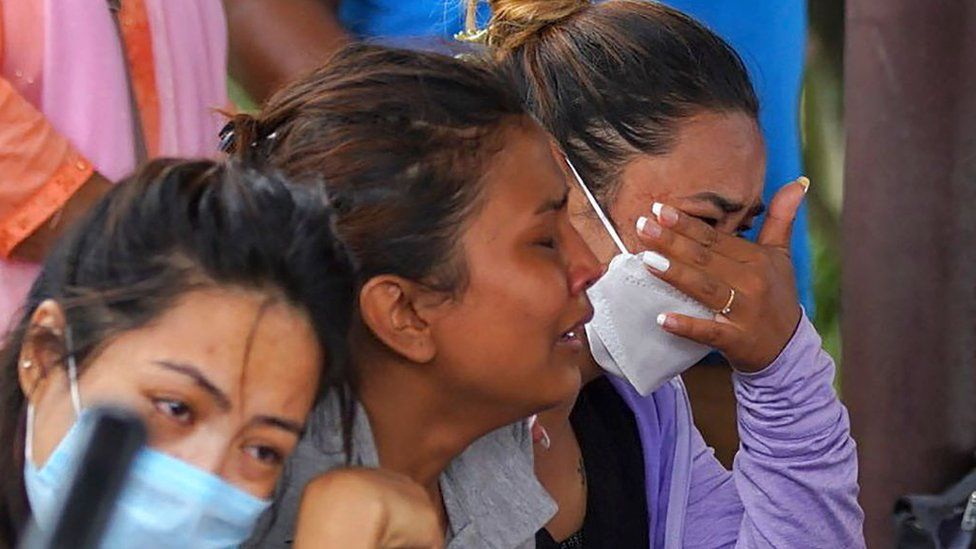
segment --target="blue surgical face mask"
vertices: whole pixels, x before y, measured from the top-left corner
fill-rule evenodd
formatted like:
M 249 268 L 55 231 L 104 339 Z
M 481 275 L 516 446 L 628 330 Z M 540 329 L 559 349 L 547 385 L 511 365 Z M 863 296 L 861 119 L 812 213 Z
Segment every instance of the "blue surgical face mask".
M 220 548 L 239 546 L 248 538 L 259 517 L 270 505 L 269 501 L 259 499 L 239 489 L 217 476 L 150 448 L 142 448 L 133 462 L 128 481 L 117 502 L 113 516 L 101 542 L 103 548 L 166 547 Z M 32 450 L 34 411 L 32 405 L 28 407 L 24 474 L 26 489 L 34 520 L 43 532 L 55 528 L 62 492 L 80 456 L 83 429 L 78 426 L 85 421 L 86 413 L 81 407 L 75 360 L 69 355 L 68 370 L 72 401 L 76 416 L 76 422 L 40 469 L 34 464 Z

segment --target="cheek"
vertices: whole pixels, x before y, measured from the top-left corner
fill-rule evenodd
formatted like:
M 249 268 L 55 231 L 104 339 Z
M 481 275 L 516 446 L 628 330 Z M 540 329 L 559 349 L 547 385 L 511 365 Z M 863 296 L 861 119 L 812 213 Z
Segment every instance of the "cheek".
M 66 391 L 59 400 L 46 398 L 34 403 L 34 416 L 32 438 L 33 462 L 38 468 L 42 467 L 55 449 L 62 440 L 75 421 L 75 414 Z
M 540 352 L 544 352 L 551 344 L 551 334 L 556 331 L 561 311 L 565 308 L 567 296 L 565 276 L 558 269 L 534 267 L 530 269 L 523 265 L 519 269 L 498 264 L 491 272 L 472 273 L 464 296 L 452 314 L 441 323 L 438 349 L 451 349 L 447 354 L 462 362 L 475 361 L 480 369 L 495 369 L 518 363 L 522 369 L 529 363 L 540 362 Z
M 676 201 L 672 193 L 664 192 L 653 194 L 649 189 L 642 189 L 628 194 L 621 192 L 613 205 L 609 214 L 617 228 L 620 237 L 630 252 L 634 253 L 645 248 L 638 239 L 636 225 L 639 217 L 652 217 L 652 207 L 655 202 L 673 205 Z
M 569 297 L 567 276 L 561 264 L 555 257 L 556 252 L 532 252 L 518 266 L 494 269 L 490 277 L 485 278 L 478 289 L 480 305 L 495 317 L 495 323 L 507 327 L 516 335 L 521 332 L 532 335 L 542 330 L 551 330 L 553 325 L 558 324 L 560 315 L 566 307 Z M 553 257 L 545 257 L 551 253 Z

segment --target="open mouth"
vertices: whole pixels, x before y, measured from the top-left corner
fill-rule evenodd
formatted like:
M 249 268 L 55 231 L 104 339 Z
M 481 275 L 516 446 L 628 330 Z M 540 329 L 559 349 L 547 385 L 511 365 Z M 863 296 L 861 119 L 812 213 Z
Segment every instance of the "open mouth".
M 562 342 L 568 342 L 581 341 L 580 335 L 583 329 L 582 325 L 578 325 L 573 328 L 565 332 L 560 336 L 559 341 Z
M 591 305 L 587 301 L 585 312 L 574 325 L 570 327 L 559 336 L 556 343 L 561 346 L 566 346 L 576 350 L 583 349 L 584 345 L 583 337 L 586 324 L 591 321 L 594 315 L 594 311 Z

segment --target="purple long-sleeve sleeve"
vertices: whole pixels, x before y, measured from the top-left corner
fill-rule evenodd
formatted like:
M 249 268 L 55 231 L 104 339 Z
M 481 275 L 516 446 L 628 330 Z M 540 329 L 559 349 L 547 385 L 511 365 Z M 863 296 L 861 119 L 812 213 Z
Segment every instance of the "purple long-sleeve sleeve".
M 833 390 L 834 362 L 821 348 L 821 340 L 811 323 L 804 317 L 795 335 L 781 354 L 769 367 L 755 374 L 733 373 L 733 379 L 738 406 L 737 415 L 741 444 L 731 473 L 717 461 L 696 429 L 692 434 L 692 461 L 691 482 L 684 526 L 684 547 L 793 548 L 857 548 L 865 546 L 862 530 L 863 513 L 857 502 L 857 460 L 847 412 Z

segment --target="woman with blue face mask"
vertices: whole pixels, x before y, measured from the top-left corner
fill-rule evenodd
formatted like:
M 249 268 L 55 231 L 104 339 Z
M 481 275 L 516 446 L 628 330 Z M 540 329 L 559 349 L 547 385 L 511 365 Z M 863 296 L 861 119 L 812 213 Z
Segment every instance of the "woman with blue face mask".
M 0 442 L 6 450 L 2 456 L 3 483 L 0 501 L 0 546 L 14 545 L 17 533 L 30 517 L 42 531 L 56 524 L 59 495 L 78 456 L 79 420 L 97 405 L 121 406 L 138 413 L 148 429 L 149 446 L 139 451 L 101 543 L 103 547 L 233 547 L 248 537 L 281 475 L 284 461 L 295 448 L 311 407 L 327 389 L 345 384 L 348 377 L 346 338 L 352 307 L 352 278 L 344 254 L 332 237 L 330 212 L 322 193 L 312 186 L 296 186 L 272 176 L 211 161 L 155 161 L 110 192 L 52 253 L 32 290 L 20 323 L 11 331 L 0 356 Z M 346 477 L 320 480 L 315 499 L 367 509 L 378 500 L 380 508 L 411 508 L 416 530 L 436 523 L 432 513 L 424 514 L 424 500 L 399 480 L 361 472 L 346 472 Z M 377 518 L 360 513 L 352 516 L 363 521 L 361 535 L 380 540 L 391 520 L 370 529 Z M 332 520 L 333 530 L 318 525 L 317 538 L 350 541 L 343 520 Z

